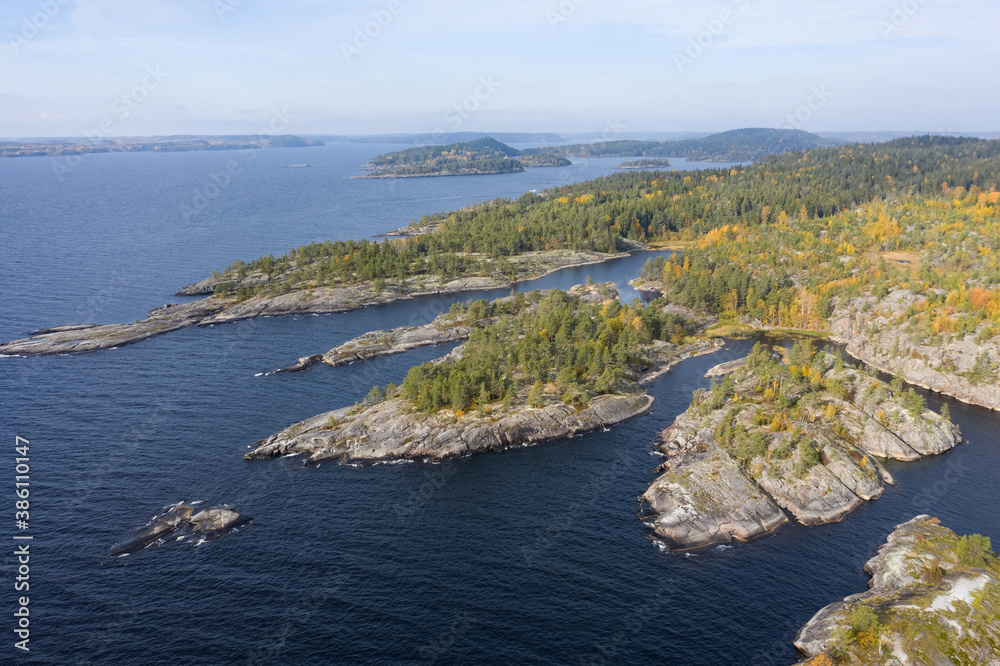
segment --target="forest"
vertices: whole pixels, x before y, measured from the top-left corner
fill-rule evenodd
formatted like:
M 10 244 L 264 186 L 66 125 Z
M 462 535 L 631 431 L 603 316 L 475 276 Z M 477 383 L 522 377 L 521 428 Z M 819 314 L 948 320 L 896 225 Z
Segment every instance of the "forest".
M 631 389 L 639 372 L 655 363 L 648 346 L 656 339 L 679 344 L 695 331 L 694 323 L 685 318 L 663 313 L 656 305 L 622 305 L 617 299 L 593 306 L 563 291 L 537 292 L 516 294 L 505 301 L 476 301 L 469 306 L 465 321 L 473 322 L 492 317 L 491 325 L 474 330 L 464 345 L 460 360 L 443 363 L 427 363 L 411 368 L 401 387 L 402 396 L 422 412 L 431 413 L 447 407 L 460 415 L 470 409 L 484 410 L 487 404 L 500 400 L 508 409 L 525 389 L 529 406 L 541 406 L 550 392 L 567 404 L 584 407 L 593 396 Z
M 895 323 L 906 323 L 907 330 L 920 332 L 933 343 L 958 339 L 975 332 L 982 341 L 1000 334 L 1000 192 L 973 184 L 970 188 L 943 182 L 939 194 L 907 197 L 892 201 L 875 201 L 827 217 L 789 216 L 782 210 L 775 219 L 755 224 L 724 225 L 708 232 L 680 256 L 645 266 L 643 276 L 661 275 L 665 296 L 675 303 L 719 314 L 724 320 L 752 321 L 764 326 L 824 330 L 835 305 L 870 293 L 880 299 L 899 286 L 929 297 L 911 306 L 895 317 Z
M 264 291 L 272 293 L 323 285 L 336 286 L 381 279 L 401 286 L 403 278 L 414 275 L 515 274 L 506 258 L 529 251 L 565 249 L 620 253 L 633 241 L 677 240 L 694 241 L 714 231 L 727 237 L 756 230 L 790 232 L 812 224 L 814 236 L 828 220 L 850 241 L 854 235 L 849 226 L 851 211 L 868 210 L 877 205 L 890 206 L 918 197 L 941 197 L 945 191 L 962 194 L 963 206 L 971 191 L 987 195 L 986 206 L 1000 179 L 1000 141 L 939 137 L 915 137 L 878 144 L 861 144 L 764 157 L 750 166 L 690 171 L 618 173 L 599 179 L 493 201 L 421 219 L 418 224 L 439 225 L 438 231 L 404 239 L 373 241 L 330 241 L 305 245 L 277 258 L 269 256 L 247 263 L 237 261 L 222 274 L 227 281 L 218 288 L 218 294 L 245 297 Z M 736 287 L 742 304 L 750 286 L 749 267 L 738 265 L 725 270 L 743 272 L 725 279 L 747 285 Z M 760 280 L 788 281 L 787 272 L 769 271 Z M 707 247 L 686 253 L 687 261 L 695 262 L 700 251 L 708 263 Z M 767 284 L 756 284 L 754 294 L 773 291 Z M 761 251 L 773 251 L 777 246 L 764 247 L 773 240 L 761 240 Z M 718 307 L 719 294 L 705 304 Z M 704 294 L 719 289 L 705 284 Z M 248 284 L 250 275 L 260 279 Z
M 832 146 L 837 143 L 800 130 L 789 130 L 762 128 L 746 128 L 714 134 L 703 138 L 665 141 L 619 140 L 545 148 L 544 151 L 570 157 L 682 157 L 692 161 L 717 162 L 750 162 L 765 156 Z M 531 153 L 531 149 L 522 152 Z

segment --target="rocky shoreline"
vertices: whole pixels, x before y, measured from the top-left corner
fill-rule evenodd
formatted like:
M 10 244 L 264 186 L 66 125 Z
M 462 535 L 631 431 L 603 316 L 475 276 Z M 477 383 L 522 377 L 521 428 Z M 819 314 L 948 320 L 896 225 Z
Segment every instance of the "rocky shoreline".
M 343 408 L 307 419 L 254 444 L 246 459 L 263 459 L 298 453 L 309 454 L 305 464 L 314 464 L 329 460 L 376 462 L 408 460 L 440 460 L 561 439 L 609 427 L 648 412 L 653 404 L 653 397 L 643 393 L 603 395 L 593 398 L 588 407 L 580 411 L 559 401 L 541 408 L 523 406 L 499 416 L 467 414 L 457 418 L 445 412 L 428 416 L 419 415 L 401 398 L 393 398 L 359 411 L 354 407 Z
M 151 312 L 147 319 L 133 324 L 79 324 L 45 329 L 32 333 L 29 337 L 0 344 L 0 355 L 44 355 L 88 352 L 131 344 L 158 335 L 193 325 L 201 327 L 261 317 L 293 315 L 341 313 L 369 306 L 386 304 L 428 295 L 509 288 L 518 283 L 539 278 L 564 268 L 596 264 L 626 256 L 630 253 L 613 254 L 564 250 L 528 253 L 512 258 L 520 273 L 517 281 L 501 276 L 469 276 L 443 282 L 437 276 L 427 275 L 408 278 L 402 292 L 394 289 L 376 289 L 374 281 L 343 287 L 321 287 L 297 290 L 274 296 L 260 294 L 241 301 L 215 296 L 184 304 L 168 304 Z M 226 281 L 226 276 L 221 274 L 184 287 L 177 296 L 192 296 L 212 294 L 216 286 Z
M 806 526 L 838 521 L 864 502 L 879 498 L 893 478 L 877 459 L 914 460 L 948 451 L 962 440 L 957 427 L 928 409 L 915 407 L 908 396 L 851 367 L 837 367 L 831 355 L 820 355 L 796 380 L 792 371 L 776 363 L 759 347 L 748 362 L 710 392 L 697 394 L 692 406 L 659 435 L 655 443 L 667 460 L 656 471 L 661 474 L 640 498 L 640 517 L 668 549 L 683 550 L 747 540 L 774 530 L 793 519 Z
M 378 357 L 403 353 L 416 348 L 441 344 L 467 339 L 473 328 L 454 320 L 447 314 L 437 316 L 431 323 L 419 326 L 404 326 L 391 329 L 371 331 L 337 346 L 324 354 L 313 355 L 300 358 L 296 364 L 277 370 L 278 374 L 304 370 L 320 363 L 335 367 Z
M 951 530 L 941 526 L 938 518 L 922 515 L 897 526 L 875 556 L 863 566 L 872 577 L 867 591 L 849 596 L 820 610 L 798 633 L 794 645 L 810 659 L 801 663 L 816 666 L 844 663 L 858 664 L 933 665 L 958 663 L 991 665 L 1000 663 L 997 648 L 1000 643 L 1000 562 L 991 551 L 988 540 L 976 535 L 960 538 Z
M 117 324 L 103 325 L 89 324 L 64 326 L 36 331 L 27 338 L 0 344 L 0 355 L 18 355 L 23 356 L 79 353 L 114 348 L 142 341 L 152 337 L 197 324 L 223 311 L 226 307 L 225 302 L 215 296 L 191 303 L 165 305 L 150 312 L 147 319 L 131 324 Z
M 900 374 L 911 384 L 969 403 L 1000 411 L 1000 385 L 997 381 L 997 373 L 1000 368 L 1000 339 L 993 337 L 982 338 L 982 325 L 978 330 L 930 344 L 928 333 L 922 328 L 916 329 L 908 324 L 907 310 L 922 305 L 928 298 L 906 289 L 897 289 L 880 300 L 872 296 L 861 297 L 836 310 L 831 318 L 832 340 L 845 344 L 848 354 L 889 374 Z

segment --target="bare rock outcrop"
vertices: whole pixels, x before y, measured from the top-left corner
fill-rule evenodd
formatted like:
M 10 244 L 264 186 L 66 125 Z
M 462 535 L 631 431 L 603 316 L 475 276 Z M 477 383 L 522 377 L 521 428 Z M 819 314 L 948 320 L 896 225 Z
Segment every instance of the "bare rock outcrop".
M 686 549 L 747 539 L 776 529 L 792 518 L 805 526 L 838 521 L 864 502 L 879 498 L 893 478 L 874 456 L 911 460 L 951 449 L 962 440 L 956 426 L 932 411 L 918 408 L 919 397 L 896 390 L 853 368 L 841 365 L 831 354 L 815 354 L 807 367 L 787 367 L 775 361 L 759 344 L 743 364 L 709 392 L 696 392 L 692 406 L 656 438 L 657 450 L 668 458 L 656 471 L 662 474 L 641 497 L 641 518 L 669 548 Z
M 561 401 L 541 408 L 519 407 L 507 413 L 481 416 L 471 413 L 456 417 L 448 410 L 427 416 L 416 412 L 401 398 L 392 398 L 369 407 L 340 409 L 310 418 L 256 443 L 246 455 L 246 459 L 258 459 L 298 453 L 310 454 L 307 463 L 312 464 L 333 459 L 352 461 L 437 460 L 564 438 L 608 427 L 647 412 L 653 404 L 653 398 L 645 394 L 614 394 L 595 397 L 585 409 L 579 411 Z
M 859 297 L 837 308 L 830 320 L 830 328 L 834 340 L 844 343 L 849 354 L 890 374 L 900 374 L 910 383 L 970 403 L 1000 411 L 1000 383 L 996 380 L 1000 369 L 1000 337 L 990 335 L 983 323 L 975 330 L 962 333 L 940 333 L 917 323 L 911 312 L 927 303 L 927 297 L 907 289 L 896 289 L 880 300 L 872 296 Z
M 872 577 L 867 591 L 849 596 L 820 610 L 798 633 L 794 645 L 809 658 L 804 664 L 836 663 L 910 665 L 971 664 L 1000 665 L 1000 562 L 990 550 L 988 540 L 976 535 L 960 539 L 954 532 L 940 525 L 938 518 L 922 515 L 897 526 L 877 554 L 863 566 Z
M 92 324 L 61 326 L 37 331 L 27 338 L 0 344 L 0 355 L 44 355 L 86 352 L 117 347 L 141 341 L 151 337 L 193 325 L 224 310 L 227 304 L 219 298 L 211 297 L 206 299 L 185 304 L 175 304 L 165 305 L 150 312 L 147 319 L 131 324 L 119 324 L 101 325 Z

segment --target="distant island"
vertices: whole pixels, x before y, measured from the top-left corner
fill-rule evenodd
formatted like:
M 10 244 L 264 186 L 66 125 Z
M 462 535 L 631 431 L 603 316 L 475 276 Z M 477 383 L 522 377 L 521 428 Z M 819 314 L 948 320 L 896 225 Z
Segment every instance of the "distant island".
M 445 132 L 406 134 L 386 134 L 357 136 L 349 135 L 320 135 L 316 137 L 324 141 L 331 142 L 387 144 L 437 145 L 473 141 L 483 136 L 483 132 L 464 131 L 466 132 Z M 568 140 L 559 134 L 548 132 L 525 133 L 521 132 L 501 132 L 487 134 L 496 140 L 506 143 L 536 144 L 541 143 L 564 143 Z
M 567 166 L 572 163 L 564 157 L 550 153 L 538 152 L 525 153 L 490 137 L 484 137 L 477 140 L 443 145 L 423 146 L 375 156 L 366 167 L 373 172 L 360 178 L 392 178 L 492 174 L 521 172 L 527 167 L 552 167 Z
M 647 158 L 636 160 L 623 162 L 616 167 L 619 169 L 634 169 L 638 170 L 647 169 L 661 169 L 670 167 L 669 160 L 661 158 L 655 158 L 651 159 Z
M 100 138 L 101 139 L 79 138 L 55 139 L 47 141 L 0 141 L 0 157 L 58 156 L 116 152 L 172 152 L 218 150 L 233 150 L 249 148 L 288 148 L 320 146 L 324 145 L 323 141 L 291 135 L 236 135 L 220 136 L 174 135 L 168 136 Z
M 557 154 L 566 157 L 682 157 L 690 161 L 715 162 L 750 162 L 767 155 L 802 151 L 839 145 L 839 142 L 799 130 L 788 130 L 761 128 L 748 128 L 727 131 L 701 138 L 670 141 L 621 140 L 524 150 L 525 155 L 537 151 Z

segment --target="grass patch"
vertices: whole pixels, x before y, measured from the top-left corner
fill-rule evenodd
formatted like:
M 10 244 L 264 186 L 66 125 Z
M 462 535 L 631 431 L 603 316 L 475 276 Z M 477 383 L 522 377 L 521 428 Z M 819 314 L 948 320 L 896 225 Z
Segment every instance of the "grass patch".
M 708 339 L 717 338 L 729 338 L 742 339 L 752 337 L 759 331 L 755 327 L 744 324 L 718 324 L 704 331 L 703 336 Z
M 693 241 L 667 240 L 662 240 L 658 241 L 649 241 L 645 244 L 651 249 L 658 250 L 683 250 L 690 247 L 695 243 Z
M 915 252 L 896 251 L 881 253 L 881 257 L 887 262 L 905 270 L 914 269 L 919 269 L 921 266 L 921 262 L 918 256 Z

